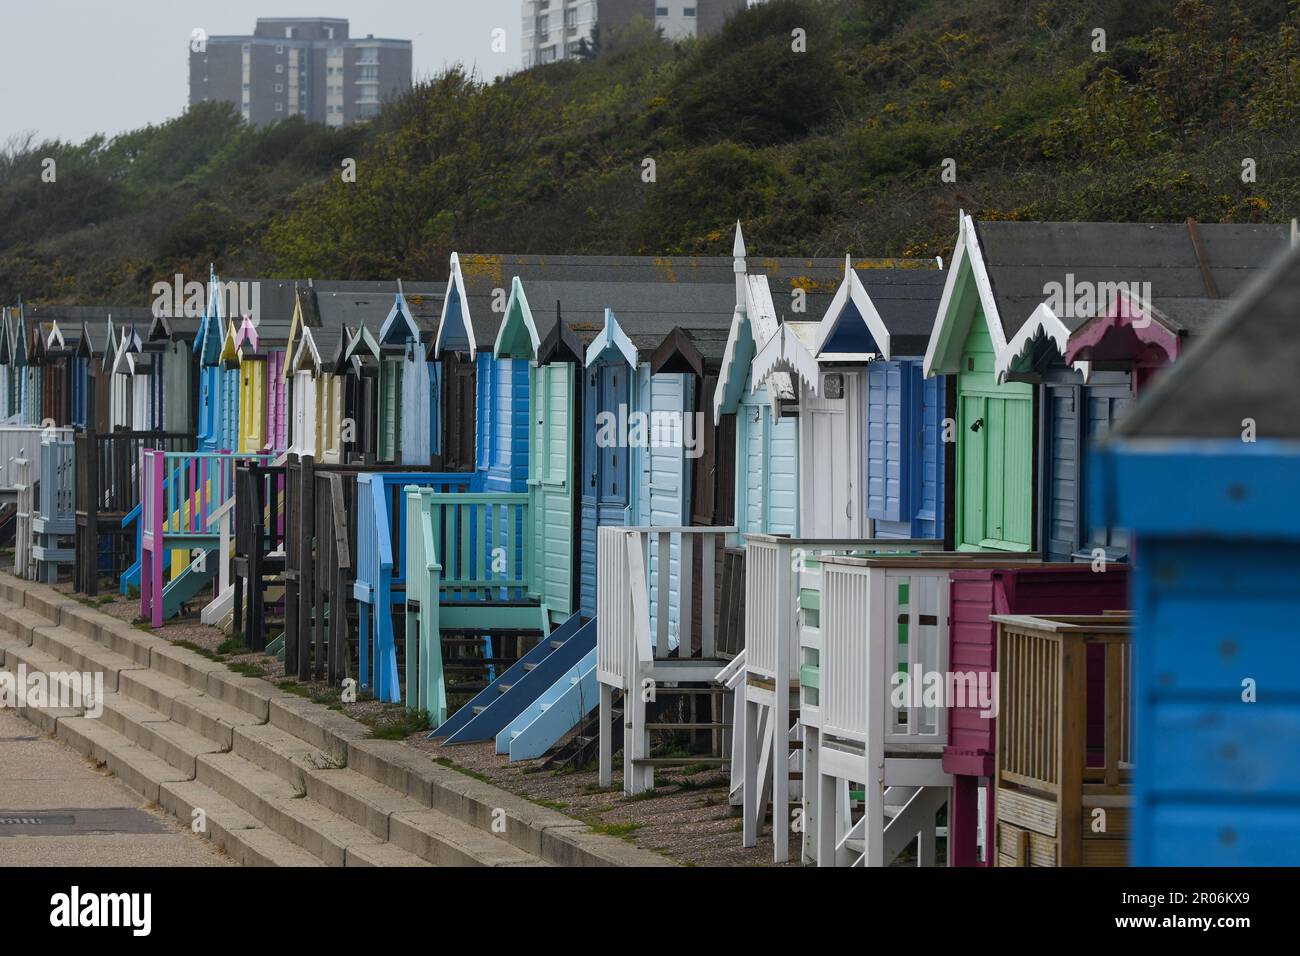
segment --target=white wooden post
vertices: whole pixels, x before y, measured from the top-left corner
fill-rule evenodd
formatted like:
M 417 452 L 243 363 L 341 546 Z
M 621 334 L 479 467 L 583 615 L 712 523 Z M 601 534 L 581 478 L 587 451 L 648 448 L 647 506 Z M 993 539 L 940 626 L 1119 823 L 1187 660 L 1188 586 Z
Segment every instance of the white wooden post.
M 774 862 L 785 863 L 789 855 L 789 787 L 790 673 L 789 660 L 795 632 L 794 623 L 798 598 L 793 589 L 792 548 L 788 541 L 783 541 L 780 546 L 776 568 L 776 588 L 778 615 L 776 625 L 775 691 L 772 735 L 773 797 L 772 821 L 773 825 Z
M 612 787 L 612 727 L 613 687 L 601 681 L 599 704 L 599 785 L 603 788 Z
M 761 716 L 762 709 L 759 704 L 751 700 L 745 695 L 739 705 L 744 708 L 743 761 L 743 787 L 744 799 L 742 829 L 742 847 L 752 847 L 756 845 L 763 804 L 759 778 L 759 744 L 762 727 Z

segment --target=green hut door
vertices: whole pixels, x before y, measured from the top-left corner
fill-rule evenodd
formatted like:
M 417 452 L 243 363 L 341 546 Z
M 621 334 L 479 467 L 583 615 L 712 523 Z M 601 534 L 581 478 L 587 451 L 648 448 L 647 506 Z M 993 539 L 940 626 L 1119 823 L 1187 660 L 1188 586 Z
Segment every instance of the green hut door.
M 957 514 L 955 543 L 959 550 L 991 549 L 1029 552 L 1033 541 L 1033 387 L 1020 381 L 996 385 L 993 369 L 993 349 L 982 319 L 977 316 L 967 342 L 958 379 L 957 462 Z
M 533 567 L 539 598 L 558 622 L 566 619 L 575 609 L 573 601 L 574 533 L 573 519 L 574 419 L 575 371 L 571 364 L 555 363 L 533 367 L 531 377 L 530 412 L 531 459 L 529 483 L 532 491 Z

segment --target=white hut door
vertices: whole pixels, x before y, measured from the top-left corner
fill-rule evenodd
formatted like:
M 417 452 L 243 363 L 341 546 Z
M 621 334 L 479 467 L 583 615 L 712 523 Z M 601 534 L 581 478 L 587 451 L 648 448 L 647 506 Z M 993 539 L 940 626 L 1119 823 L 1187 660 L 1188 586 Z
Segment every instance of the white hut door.
M 857 410 L 860 382 L 856 375 L 843 372 L 843 397 L 835 400 L 804 394 L 805 420 L 808 425 L 803 452 L 804 535 L 813 538 L 860 538 L 863 532 L 860 495 L 861 450 Z

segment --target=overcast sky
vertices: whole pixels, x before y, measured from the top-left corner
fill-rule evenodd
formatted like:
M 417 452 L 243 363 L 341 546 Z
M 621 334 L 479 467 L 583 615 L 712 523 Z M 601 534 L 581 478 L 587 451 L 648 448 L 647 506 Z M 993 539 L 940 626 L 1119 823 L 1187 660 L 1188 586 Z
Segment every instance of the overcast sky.
M 317 16 L 349 18 L 351 35 L 412 40 L 415 78 L 424 78 L 457 61 L 474 67 L 488 79 L 519 68 L 520 0 L 295 0 L 208 0 L 0 0 L 0 144 L 16 134 L 34 130 L 39 138 L 80 141 L 97 132 L 111 135 L 183 113 L 188 97 L 188 50 L 192 30 L 202 28 L 210 35 L 251 34 L 257 17 Z M 504 54 L 491 51 L 491 31 L 498 26 L 507 30 L 508 48 Z

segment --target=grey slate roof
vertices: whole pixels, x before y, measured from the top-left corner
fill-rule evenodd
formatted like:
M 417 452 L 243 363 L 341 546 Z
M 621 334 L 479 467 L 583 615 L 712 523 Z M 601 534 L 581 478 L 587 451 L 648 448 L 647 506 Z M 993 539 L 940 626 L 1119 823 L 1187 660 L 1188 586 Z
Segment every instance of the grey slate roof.
M 1258 438 L 1300 439 L 1300 285 L 1300 246 L 1274 259 L 1273 266 L 1232 302 L 1225 317 L 1194 344 L 1112 432 L 1111 440 L 1130 438 L 1241 438 L 1244 418 L 1255 420 Z
M 858 276 L 890 334 L 891 354 L 895 356 L 924 356 L 929 341 L 946 279 L 946 272 L 937 268 L 926 269 L 890 269 L 858 271 Z
M 89 323 L 91 328 L 103 328 L 111 314 L 115 325 L 136 323 L 137 328 L 146 328 L 153 318 L 150 307 L 129 307 L 110 305 L 76 306 L 75 305 L 24 305 L 24 313 L 29 327 L 36 323 L 57 321 L 65 336 L 74 324 L 78 329 L 84 323 Z
M 585 346 L 603 329 L 605 308 L 613 308 L 618 323 L 641 352 L 650 353 L 672 328 L 725 330 L 730 327 L 736 299 L 732 257 L 523 256 L 466 254 L 459 256 L 476 342 L 480 349 L 492 348 L 503 314 L 491 311 L 497 288 L 508 292 L 514 276 L 522 279 L 539 337 L 544 340 L 554 324 L 557 299 L 567 322 Z M 843 260 L 836 258 L 764 258 L 752 256 L 746 259 L 749 275 L 767 274 L 778 313 L 783 319 L 819 315 L 826 309 L 843 276 Z M 791 289 L 805 289 L 806 313 L 793 314 Z M 875 263 L 862 259 L 864 267 Z
M 353 330 L 363 325 L 376 336 L 393 305 L 397 291 L 396 281 L 376 282 L 316 282 L 314 284 L 321 328 L 336 328 L 341 321 Z M 407 302 L 424 338 L 429 339 L 435 334 L 441 314 L 445 282 L 409 282 L 403 281 L 403 290 Z
M 257 282 L 259 286 L 259 332 L 273 339 L 286 336 L 293 317 L 296 287 L 303 297 L 304 322 L 309 326 L 337 324 L 341 320 L 354 327 L 364 320 L 376 333 L 392 306 L 397 290 L 397 281 L 389 280 L 253 279 L 227 278 L 223 282 Z M 445 282 L 404 282 L 403 288 L 414 315 L 423 328 L 435 330 L 440 313 Z
M 1207 292 L 1187 224 L 1183 223 L 1125 223 L 976 221 L 976 231 L 1007 340 L 1011 339 L 1045 297 L 1044 286 L 1050 282 L 1066 283 L 1067 274 L 1073 274 L 1075 282 L 1150 282 L 1151 296 L 1173 322 L 1205 325 Z M 1240 292 L 1254 274 L 1288 244 L 1289 226 L 1277 225 L 1199 223 L 1197 227 L 1219 298 L 1227 298 Z M 1091 316 L 1058 316 L 1073 331 Z

